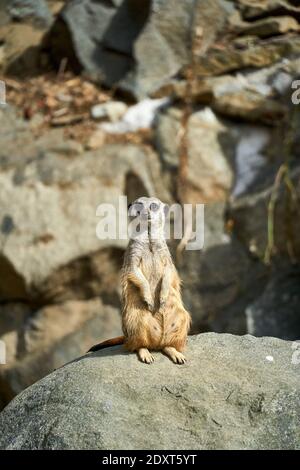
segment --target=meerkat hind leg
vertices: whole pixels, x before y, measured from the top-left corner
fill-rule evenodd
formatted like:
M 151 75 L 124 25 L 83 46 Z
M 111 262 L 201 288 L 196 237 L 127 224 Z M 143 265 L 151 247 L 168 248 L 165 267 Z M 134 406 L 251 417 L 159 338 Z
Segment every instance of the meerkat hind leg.
M 186 361 L 186 359 L 184 355 L 178 351 L 173 347 L 166 347 L 162 350 L 174 363 L 179 364 L 184 364 Z
M 145 363 L 150 364 L 154 362 L 154 358 L 147 348 L 141 348 L 139 349 L 138 349 L 137 353 L 140 360 Z

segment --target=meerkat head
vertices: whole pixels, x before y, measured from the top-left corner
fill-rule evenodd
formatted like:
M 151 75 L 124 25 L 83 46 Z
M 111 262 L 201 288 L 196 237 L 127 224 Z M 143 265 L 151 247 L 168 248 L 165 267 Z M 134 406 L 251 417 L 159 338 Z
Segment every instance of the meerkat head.
M 157 198 L 153 197 L 140 197 L 130 204 L 128 208 L 128 212 L 129 216 L 134 218 L 138 218 L 141 223 L 145 228 L 148 233 L 151 229 L 153 235 L 160 233 L 163 229 L 165 224 L 166 218 L 168 211 L 168 206 Z

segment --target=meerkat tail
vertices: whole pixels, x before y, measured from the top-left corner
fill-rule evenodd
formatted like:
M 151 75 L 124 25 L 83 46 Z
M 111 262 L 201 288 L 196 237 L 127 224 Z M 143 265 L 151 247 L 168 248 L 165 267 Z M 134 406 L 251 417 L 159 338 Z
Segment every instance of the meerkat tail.
M 94 352 L 108 347 L 120 345 L 124 344 L 125 340 L 125 338 L 124 336 L 120 336 L 102 342 L 95 345 L 90 348 L 87 352 Z

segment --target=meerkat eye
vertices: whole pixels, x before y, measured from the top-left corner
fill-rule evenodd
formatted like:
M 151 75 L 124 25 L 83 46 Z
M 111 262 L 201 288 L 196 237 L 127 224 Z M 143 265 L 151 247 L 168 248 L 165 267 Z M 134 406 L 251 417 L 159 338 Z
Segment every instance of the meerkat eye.
M 157 203 L 153 202 L 150 204 L 150 210 L 154 212 L 158 211 L 159 207 L 159 205 Z
M 136 211 L 136 212 L 138 215 L 141 214 L 142 211 L 144 206 L 143 205 L 142 203 L 139 203 L 135 205 Z

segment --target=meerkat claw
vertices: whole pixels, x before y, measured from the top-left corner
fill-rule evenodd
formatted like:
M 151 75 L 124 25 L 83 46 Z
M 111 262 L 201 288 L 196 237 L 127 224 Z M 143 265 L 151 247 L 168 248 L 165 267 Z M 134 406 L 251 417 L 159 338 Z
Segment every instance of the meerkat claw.
M 176 362 L 178 364 L 184 364 L 186 362 L 186 358 L 181 353 L 177 353 Z
M 184 364 L 186 361 L 186 359 L 184 355 L 178 351 L 173 347 L 167 347 L 162 351 L 176 364 Z
M 150 353 L 148 349 L 144 348 L 142 348 L 138 350 L 138 356 L 141 361 L 145 363 L 150 364 L 154 362 L 154 358 L 151 353 Z

